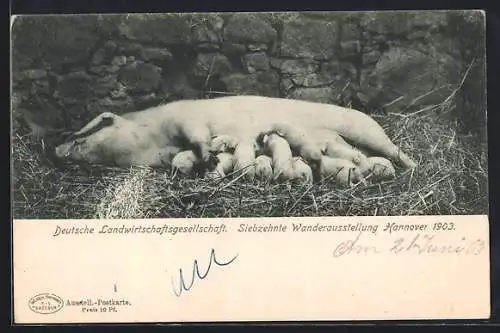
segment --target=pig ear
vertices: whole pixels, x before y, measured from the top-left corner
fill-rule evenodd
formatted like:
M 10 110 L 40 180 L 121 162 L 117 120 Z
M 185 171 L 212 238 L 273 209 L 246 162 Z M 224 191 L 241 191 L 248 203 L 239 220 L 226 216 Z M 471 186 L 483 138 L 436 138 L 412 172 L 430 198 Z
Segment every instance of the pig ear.
M 265 134 L 266 133 L 263 132 L 259 133 L 255 140 L 255 143 L 259 146 L 263 145 L 264 142 L 263 142 Z
M 74 137 L 75 136 L 89 135 L 89 131 L 90 132 L 94 133 L 103 128 L 113 125 L 120 117 L 110 112 L 106 112 L 101 114 L 92 120 L 80 130 L 74 133 Z
M 275 132 L 276 134 L 284 138 L 285 137 L 284 132 L 282 129 L 276 129 Z

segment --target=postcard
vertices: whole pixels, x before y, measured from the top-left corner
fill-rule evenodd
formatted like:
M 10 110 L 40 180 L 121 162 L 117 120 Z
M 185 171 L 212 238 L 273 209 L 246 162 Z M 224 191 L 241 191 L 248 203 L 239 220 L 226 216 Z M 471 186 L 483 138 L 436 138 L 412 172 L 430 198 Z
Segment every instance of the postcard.
M 11 20 L 11 139 L 13 235 L 13 300 L 15 324 L 236 322 L 452 319 L 486 319 L 490 317 L 490 282 L 485 12 L 478 10 L 446 11 L 274 12 L 36 15 L 13 16 Z

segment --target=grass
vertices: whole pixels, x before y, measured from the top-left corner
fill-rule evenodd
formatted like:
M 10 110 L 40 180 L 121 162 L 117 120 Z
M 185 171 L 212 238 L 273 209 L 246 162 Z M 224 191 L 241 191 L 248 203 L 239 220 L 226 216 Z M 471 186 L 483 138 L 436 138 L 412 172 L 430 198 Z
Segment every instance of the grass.
M 419 167 L 412 171 L 397 170 L 397 176 L 394 180 L 377 184 L 359 185 L 353 188 L 339 188 L 330 183 L 307 185 L 247 183 L 243 181 L 192 179 L 171 176 L 171 171 L 136 167 L 125 169 L 96 166 L 65 165 L 56 167 L 46 154 L 47 148 L 43 141 L 32 137 L 15 124 L 13 135 L 13 218 L 158 218 L 181 217 L 261 217 L 284 216 L 346 216 L 484 214 L 488 212 L 487 144 L 474 137 L 460 134 L 456 123 L 450 120 L 449 114 L 453 107 L 452 102 L 432 107 L 412 110 L 404 114 L 392 114 L 375 118 L 385 129 L 391 139 L 418 162 Z

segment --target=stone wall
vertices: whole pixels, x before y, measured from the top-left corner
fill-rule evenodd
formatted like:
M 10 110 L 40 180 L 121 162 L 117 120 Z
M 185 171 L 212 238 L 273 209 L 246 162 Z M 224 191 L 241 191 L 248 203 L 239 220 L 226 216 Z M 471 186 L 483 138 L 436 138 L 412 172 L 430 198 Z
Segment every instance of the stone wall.
M 12 27 L 13 109 L 30 115 L 38 123 L 51 128 L 77 129 L 97 114 L 104 111 L 122 113 L 180 99 L 208 98 L 236 94 L 252 94 L 300 99 L 351 106 L 367 112 L 402 112 L 440 103 L 458 86 L 472 59 L 477 57 L 473 70 L 476 78 L 460 96 L 461 104 L 469 106 L 467 122 L 483 121 L 485 105 L 484 88 L 484 37 L 482 30 L 484 19 L 480 12 L 334 13 L 294 12 L 283 13 L 162 14 L 22 17 L 15 20 Z

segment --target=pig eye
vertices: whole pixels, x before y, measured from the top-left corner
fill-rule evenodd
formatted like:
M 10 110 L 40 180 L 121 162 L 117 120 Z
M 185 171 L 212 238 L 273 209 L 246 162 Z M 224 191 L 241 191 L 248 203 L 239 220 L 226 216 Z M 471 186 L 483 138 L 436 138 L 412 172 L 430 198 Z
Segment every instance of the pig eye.
M 79 139 L 75 139 L 74 142 L 74 143 L 78 145 L 81 144 L 85 143 L 86 140 L 83 138 L 77 138 Z

